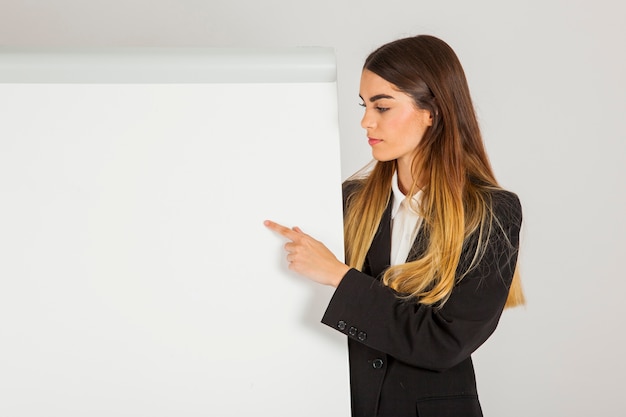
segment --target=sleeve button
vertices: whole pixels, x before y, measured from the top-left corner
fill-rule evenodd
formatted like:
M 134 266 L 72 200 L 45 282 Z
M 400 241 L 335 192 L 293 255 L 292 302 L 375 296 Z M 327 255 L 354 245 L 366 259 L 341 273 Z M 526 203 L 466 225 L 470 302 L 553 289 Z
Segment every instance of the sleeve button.
M 362 331 L 358 333 L 358 340 L 363 341 L 365 341 L 367 337 L 367 333 Z
M 337 328 L 342 331 L 346 329 L 347 325 L 345 321 L 342 320 L 337 323 Z
M 378 369 L 382 368 L 384 363 L 383 360 L 378 358 L 379 359 L 375 359 L 372 363 L 373 368 Z
M 350 336 L 356 336 L 358 331 L 358 329 L 357 328 L 352 326 L 352 327 L 349 328 L 349 332 L 348 332 Z

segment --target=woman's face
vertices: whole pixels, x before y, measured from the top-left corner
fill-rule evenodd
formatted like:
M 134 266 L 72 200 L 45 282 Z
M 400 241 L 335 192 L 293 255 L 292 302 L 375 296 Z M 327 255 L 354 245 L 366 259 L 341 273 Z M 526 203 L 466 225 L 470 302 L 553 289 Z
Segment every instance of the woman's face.
M 361 124 L 367 132 L 368 142 L 372 149 L 372 156 L 379 161 L 388 161 L 397 159 L 400 166 L 410 167 L 418 145 L 428 127 L 432 125 L 432 119 L 429 111 L 417 108 L 412 97 L 398 90 L 395 86 L 369 70 L 364 70 L 361 77 L 360 90 L 360 95 L 365 112 Z

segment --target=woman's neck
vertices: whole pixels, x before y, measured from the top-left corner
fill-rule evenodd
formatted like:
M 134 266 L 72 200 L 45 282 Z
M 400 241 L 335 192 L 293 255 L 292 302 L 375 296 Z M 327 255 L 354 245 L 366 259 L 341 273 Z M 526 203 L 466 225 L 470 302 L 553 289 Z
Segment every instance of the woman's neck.
M 411 163 L 404 162 L 399 159 L 396 165 L 397 169 L 398 185 L 400 190 L 404 195 L 408 195 L 412 188 L 414 182 L 413 178 L 413 174 L 411 168 Z

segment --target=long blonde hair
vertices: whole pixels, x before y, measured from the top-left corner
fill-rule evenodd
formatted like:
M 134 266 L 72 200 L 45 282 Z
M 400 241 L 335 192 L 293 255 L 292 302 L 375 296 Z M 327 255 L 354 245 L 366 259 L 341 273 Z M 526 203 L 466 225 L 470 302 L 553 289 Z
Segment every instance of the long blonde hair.
M 413 183 L 410 194 L 417 190 L 418 180 L 424 192 L 419 210 L 429 237 L 424 253 L 416 260 L 387 268 L 382 279 L 384 284 L 409 297 L 415 297 L 419 303 L 442 306 L 450 295 L 454 286 L 480 259 L 485 249 L 492 227 L 497 227 L 492 208 L 491 191 L 500 189 L 487 158 L 464 72 L 454 51 L 444 42 L 432 36 L 421 35 L 395 41 L 378 48 L 365 61 L 364 68 L 380 76 L 413 98 L 417 107 L 430 111 L 433 121 L 418 145 L 416 156 L 412 164 Z M 350 266 L 361 269 L 390 197 L 392 176 L 396 169 L 395 161 L 376 163 L 347 202 L 345 220 L 345 236 L 346 258 Z M 466 271 L 458 271 L 464 245 L 473 233 L 479 233 L 478 245 L 470 265 Z M 516 268 L 506 304 L 507 308 L 522 304 L 525 300 Z

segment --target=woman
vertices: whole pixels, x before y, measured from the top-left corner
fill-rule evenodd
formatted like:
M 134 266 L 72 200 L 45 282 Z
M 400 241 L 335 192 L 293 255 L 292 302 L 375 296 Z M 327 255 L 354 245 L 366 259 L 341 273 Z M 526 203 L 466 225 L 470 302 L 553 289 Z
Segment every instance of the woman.
M 498 187 L 485 151 L 463 70 L 453 50 L 444 41 L 424 35 L 391 42 L 374 51 L 365 62 L 361 78 L 360 93 L 365 111 L 362 121 L 376 164 L 370 172 L 348 180 L 344 185 L 344 227 L 347 265 L 337 260 L 325 246 L 296 227 L 291 229 L 266 220 L 265 225 L 290 240 L 285 246 L 290 269 L 316 281 L 337 287 L 322 322 L 348 335 L 353 416 L 481 416 L 471 355 L 494 331 L 504 307 L 524 303 L 519 280 L 514 276 L 521 223 L 521 208 L 517 196 Z

